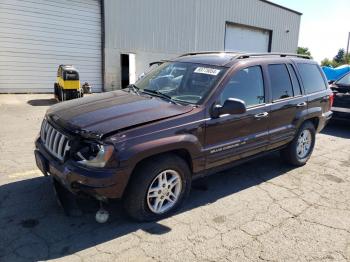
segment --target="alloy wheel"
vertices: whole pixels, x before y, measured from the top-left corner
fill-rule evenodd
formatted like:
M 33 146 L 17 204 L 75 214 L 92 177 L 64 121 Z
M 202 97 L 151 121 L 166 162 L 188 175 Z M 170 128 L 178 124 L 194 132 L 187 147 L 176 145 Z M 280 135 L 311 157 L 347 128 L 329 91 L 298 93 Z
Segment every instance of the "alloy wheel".
M 307 128 L 300 133 L 297 144 L 297 154 L 300 159 L 302 159 L 306 157 L 309 153 L 311 148 L 312 142 L 312 137 L 311 133 Z
M 147 192 L 147 201 L 148 207 L 152 212 L 156 214 L 160 214 L 164 213 L 172 208 L 178 202 L 179 198 L 182 188 L 182 179 L 180 175 L 177 171 L 173 170 L 165 170 L 158 174 L 154 179 L 150 185 Z

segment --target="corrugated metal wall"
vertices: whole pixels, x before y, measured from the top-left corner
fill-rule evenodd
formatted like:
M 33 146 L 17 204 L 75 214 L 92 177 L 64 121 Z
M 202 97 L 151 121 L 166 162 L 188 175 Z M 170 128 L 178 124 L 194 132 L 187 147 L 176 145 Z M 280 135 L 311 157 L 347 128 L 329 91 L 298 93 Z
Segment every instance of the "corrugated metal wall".
M 295 52 L 297 48 L 300 20 L 300 15 L 259 0 L 150 0 L 146 1 L 140 0 L 105 0 L 105 86 L 106 90 L 118 88 L 120 84 L 120 53 L 136 53 L 136 70 L 138 75 L 145 70 L 148 62 L 171 57 L 184 52 L 208 50 L 224 50 L 225 26 L 226 21 L 273 30 L 272 52 Z M 288 28 L 289 33 L 285 32 Z
M 102 87 L 102 72 L 101 67 L 102 63 L 101 40 L 101 0 L 90 0 L 86 1 L 74 0 L 7 0 L 0 2 L 0 93 L 13 92 L 53 92 L 57 69 L 59 64 L 72 64 L 79 70 L 81 82 L 89 82 L 92 86 L 94 91 L 100 91 Z

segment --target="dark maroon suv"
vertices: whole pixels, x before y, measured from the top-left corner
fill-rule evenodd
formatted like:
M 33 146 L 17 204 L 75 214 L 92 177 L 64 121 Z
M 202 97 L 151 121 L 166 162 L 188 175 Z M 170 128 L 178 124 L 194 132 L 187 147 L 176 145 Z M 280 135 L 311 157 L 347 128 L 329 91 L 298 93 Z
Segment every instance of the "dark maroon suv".
M 49 175 L 58 183 L 75 194 L 84 193 L 101 200 L 122 198 L 126 212 L 134 219 L 146 221 L 160 218 L 169 215 L 181 205 L 190 191 L 192 179 L 212 174 L 270 151 L 280 150 L 282 156 L 288 163 L 298 166 L 305 164 L 311 156 L 315 142 L 315 134 L 324 128 L 331 115 L 332 93 L 319 66 L 308 58 L 290 54 L 250 54 L 207 52 L 187 54 L 161 64 L 128 88 L 61 103 L 53 106 L 47 111 L 36 146 L 35 155 L 38 166 L 45 175 Z

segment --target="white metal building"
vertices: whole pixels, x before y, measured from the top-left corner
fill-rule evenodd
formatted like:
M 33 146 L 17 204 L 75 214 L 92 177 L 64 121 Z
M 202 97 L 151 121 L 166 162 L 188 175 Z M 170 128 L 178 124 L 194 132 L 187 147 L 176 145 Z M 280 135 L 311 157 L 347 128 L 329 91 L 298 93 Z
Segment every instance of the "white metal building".
M 95 91 L 106 91 L 120 88 L 123 80 L 124 85 L 135 80 L 139 74 L 147 70 L 148 64 L 153 61 L 170 58 L 186 52 L 216 50 L 230 50 L 256 52 L 295 52 L 297 47 L 301 14 L 297 12 L 264 0 L 94 0 L 0 0 L 0 93 L 11 92 L 52 92 L 56 76 L 56 71 L 59 64 L 72 64 L 79 70 L 81 82 L 89 82 Z

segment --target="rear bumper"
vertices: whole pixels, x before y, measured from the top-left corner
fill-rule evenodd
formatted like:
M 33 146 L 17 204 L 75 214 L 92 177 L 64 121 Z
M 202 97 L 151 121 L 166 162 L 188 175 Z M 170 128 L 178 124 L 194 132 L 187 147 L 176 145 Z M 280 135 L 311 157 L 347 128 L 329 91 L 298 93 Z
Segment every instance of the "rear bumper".
M 322 131 L 327 124 L 333 116 L 333 112 L 332 111 L 328 111 L 328 112 L 323 113 L 319 120 L 319 124 L 317 129 L 317 133 L 318 132 Z
M 118 168 L 114 169 L 100 168 L 96 169 L 83 167 L 77 164 L 72 160 L 68 160 L 63 163 L 55 159 L 49 154 L 41 143 L 40 138 L 35 142 L 36 148 L 34 152 L 38 168 L 42 171 L 45 176 L 49 175 L 71 192 L 75 194 L 79 194 L 84 193 L 96 198 L 121 198 L 127 184 L 129 176 L 129 172 L 125 169 Z

